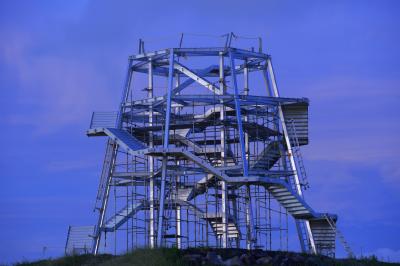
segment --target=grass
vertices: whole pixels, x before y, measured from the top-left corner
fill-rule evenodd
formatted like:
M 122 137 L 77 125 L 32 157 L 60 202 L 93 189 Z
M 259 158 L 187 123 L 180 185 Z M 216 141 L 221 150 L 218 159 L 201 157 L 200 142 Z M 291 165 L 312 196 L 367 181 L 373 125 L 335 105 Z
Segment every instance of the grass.
M 210 249 L 196 249 L 180 250 L 172 248 L 163 248 L 161 249 L 139 249 L 127 254 L 116 256 L 105 254 L 96 256 L 90 255 L 86 255 L 68 256 L 55 259 L 41 260 L 33 262 L 21 262 L 14 265 L 19 266 L 77 266 L 84 265 L 89 266 L 96 265 L 105 266 L 123 266 L 127 265 L 134 266 L 167 266 L 172 265 L 181 266 L 192 265 L 183 259 L 185 254 L 202 254 L 204 257 Z M 374 256 L 368 258 L 358 259 L 334 259 L 323 256 L 314 256 L 306 254 L 302 254 L 289 252 L 268 252 L 268 255 L 274 258 L 280 258 L 279 261 L 268 265 L 298 265 L 349 266 L 389 266 L 400 265 L 400 263 L 387 263 L 378 261 Z M 224 250 L 220 249 L 215 251 L 225 259 L 248 252 L 243 250 L 229 249 Z M 300 256 L 306 258 L 302 264 L 296 263 L 282 264 L 282 260 L 295 256 Z
M 105 266 L 112 266 L 119 265 L 123 266 L 127 265 L 138 266 L 166 266 L 173 265 L 182 266 L 186 265 L 183 260 L 181 252 L 177 249 L 166 249 L 139 249 L 132 252 L 115 258 L 111 260 L 105 262 L 100 265 Z
M 84 255 L 68 256 L 55 259 L 41 260 L 33 262 L 21 262 L 14 265 L 18 266 L 76 266 L 85 265 L 90 266 L 94 265 L 109 266 L 119 265 L 124 266 L 124 265 L 141 266 L 163 266 L 174 265 L 181 266 L 188 265 L 183 262 L 179 249 L 166 249 L 138 249 L 130 253 L 118 256 L 108 255 L 110 254 L 104 254 L 96 256 L 90 255 Z

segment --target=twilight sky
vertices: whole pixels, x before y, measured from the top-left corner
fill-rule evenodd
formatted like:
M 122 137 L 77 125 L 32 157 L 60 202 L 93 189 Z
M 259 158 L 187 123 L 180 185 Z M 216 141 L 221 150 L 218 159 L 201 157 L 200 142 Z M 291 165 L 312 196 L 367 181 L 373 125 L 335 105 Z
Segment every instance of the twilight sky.
M 271 54 L 282 95 L 290 97 L 308 97 L 310 101 L 310 145 L 302 149 L 311 187 L 306 193 L 306 198 L 315 210 L 339 214 L 339 226 L 356 254 L 374 254 L 386 260 L 400 261 L 400 161 L 399 157 L 400 135 L 400 1 L 298 1 L 69 1 L 12 1 L 0 0 L 0 124 L 1 128 L 0 179 L 0 263 L 62 255 L 68 225 L 88 225 L 95 221 L 92 211 L 103 157 L 105 139 L 88 139 L 85 134 L 93 110 L 115 110 L 119 100 L 128 55 L 137 53 L 137 39 L 144 38 L 148 48 L 158 49 L 177 45 L 180 32 L 219 35 L 232 31 L 243 36 L 261 36 L 264 41 L 264 50 Z M 192 36 L 190 42 L 205 45 L 218 43 L 218 39 Z M 44 255 L 43 246 L 49 247 Z

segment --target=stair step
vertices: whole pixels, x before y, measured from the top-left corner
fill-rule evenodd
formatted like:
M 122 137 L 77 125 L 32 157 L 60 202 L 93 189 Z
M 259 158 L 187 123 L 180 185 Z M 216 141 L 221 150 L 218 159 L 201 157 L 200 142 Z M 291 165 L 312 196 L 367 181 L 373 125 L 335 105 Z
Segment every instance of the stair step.
M 130 204 L 119 211 L 113 216 L 107 220 L 105 224 L 102 228 L 105 231 L 114 231 L 120 227 L 128 218 L 132 216 L 138 211 L 142 209 L 143 205 L 142 203 L 136 203 L 134 204 Z

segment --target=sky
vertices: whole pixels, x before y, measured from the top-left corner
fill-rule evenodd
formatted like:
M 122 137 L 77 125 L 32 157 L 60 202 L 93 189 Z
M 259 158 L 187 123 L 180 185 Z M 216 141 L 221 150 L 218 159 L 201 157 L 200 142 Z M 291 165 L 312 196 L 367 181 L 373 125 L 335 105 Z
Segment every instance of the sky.
M 306 193 L 306 199 L 315 210 L 336 213 L 339 217 L 338 226 L 357 255 L 376 255 L 383 260 L 400 261 L 400 160 L 398 154 L 400 146 L 400 48 L 400 1 L 235 1 L 106 1 L 102 0 L 62 1 L 0 0 L 0 142 L 2 149 L 0 157 L 0 264 L 62 255 L 68 226 L 93 224 L 95 220 L 93 209 L 104 150 L 104 138 L 87 139 L 85 132 L 89 125 L 92 110 L 116 110 L 122 89 L 128 55 L 138 53 L 138 38 L 143 38 L 147 49 L 160 49 L 177 45 L 180 33 L 218 36 L 232 31 L 240 36 L 263 37 L 263 50 L 272 55 L 281 95 L 289 97 L 306 97 L 310 99 L 310 144 L 302 149 L 311 187 Z M 188 42 L 205 44 L 219 42 L 219 38 L 188 35 Z

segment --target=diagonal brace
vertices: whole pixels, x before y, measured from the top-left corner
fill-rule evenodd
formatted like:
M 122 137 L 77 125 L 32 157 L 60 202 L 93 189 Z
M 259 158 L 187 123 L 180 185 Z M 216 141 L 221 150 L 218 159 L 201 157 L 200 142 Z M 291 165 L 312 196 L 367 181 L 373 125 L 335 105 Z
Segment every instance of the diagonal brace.
M 174 64 L 174 68 L 180 72 L 184 74 L 193 80 L 197 82 L 208 89 L 215 93 L 219 95 L 223 94 L 222 93 L 218 88 L 209 81 L 194 72 L 187 67 L 175 61 Z

